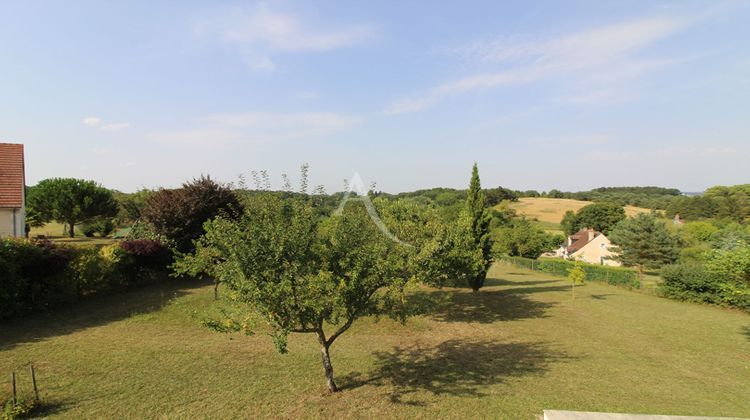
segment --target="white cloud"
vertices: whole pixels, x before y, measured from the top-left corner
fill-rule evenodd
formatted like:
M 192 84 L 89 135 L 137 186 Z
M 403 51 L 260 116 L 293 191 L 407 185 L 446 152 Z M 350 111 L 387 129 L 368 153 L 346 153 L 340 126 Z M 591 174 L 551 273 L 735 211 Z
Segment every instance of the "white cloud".
M 83 119 L 82 122 L 85 125 L 89 126 L 94 127 L 100 124 L 101 120 L 100 118 L 91 116 Z
M 107 124 L 100 127 L 101 130 L 106 131 L 118 131 L 129 127 L 131 125 L 128 123 L 110 123 L 112 124 Z
M 130 126 L 130 123 L 110 123 L 103 125 L 100 124 L 104 121 L 100 118 L 96 117 L 87 117 L 82 120 L 82 123 L 90 127 L 97 127 L 101 130 L 106 131 L 117 131 L 121 130 Z
M 244 58 L 245 61 L 251 69 L 255 70 L 271 72 L 276 70 L 276 64 L 270 57 L 266 56 L 259 56 L 251 54 L 246 54 Z
M 422 95 L 397 101 L 385 111 L 389 114 L 396 114 L 420 111 L 447 97 L 474 91 L 493 89 L 498 87 L 531 83 L 539 80 L 560 77 L 570 77 L 580 88 L 594 91 L 580 96 L 597 95 L 592 92 L 599 91 L 599 98 L 589 98 L 589 101 L 606 98 L 605 91 L 663 66 L 670 64 L 675 60 L 640 58 L 638 54 L 658 41 L 674 33 L 686 25 L 681 19 L 647 18 L 598 28 L 592 30 L 541 41 L 532 41 L 507 38 L 444 50 L 451 57 L 503 66 L 506 69 L 496 72 L 473 75 L 434 87 Z M 582 103 L 588 100 L 578 99 Z
M 225 146 L 233 143 L 260 144 L 272 142 L 317 138 L 322 137 L 353 126 L 361 122 L 361 118 L 342 114 L 318 112 L 314 113 L 288 113 L 247 112 L 212 115 L 199 120 L 200 127 L 185 130 L 167 131 L 153 133 L 148 137 L 154 141 L 202 146 Z
M 327 25 L 313 25 L 292 15 L 273 11 L 267 5 L 261 4 L 251 9 L 235 10 L 218 17 L 203 19 L 195 26 L 195 33 L 199 38 L 213 40 L 239 49 L 240 53 L 252 69 L 268 71 L 274 70 L 276 66 L 270 55 L 275 52 L 297 53 L 302 52 L 322 52 L 357 45 L 374 39 L 376 32 L 372 24 Z

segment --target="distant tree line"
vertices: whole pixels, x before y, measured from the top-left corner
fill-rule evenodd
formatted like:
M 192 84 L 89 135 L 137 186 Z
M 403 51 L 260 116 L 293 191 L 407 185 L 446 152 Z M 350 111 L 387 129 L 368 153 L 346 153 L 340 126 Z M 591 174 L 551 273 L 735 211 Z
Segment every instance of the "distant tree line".
M 520 197 L 534 197 L 557 198 L 572 199 L 584 201 L 601 202 L 607 202 L 617 204 L 621 206 L 629 205 L 654 209 L 665 209 L 668 204 L 672 199 L 681 195 L 680 190 L 673 188 L 667 188 L 651 186 L 643 187 L 601 187 L 586 191 L 572 192 L 565 192 L 555 189 L 545 192 L 539 192 L 534 190 L 526 191 L 514 191 Z
M 703 195 L 697 196 L 681 196 L 673 199 L 666 208 L 667 214 L 670 218 L 678 213 L 681 218 L 689 221 L 707 219 L 726 219 L 738 222 L 744 222 L 750 215 L 750 183 L 732 186 L 717 186 L 707 189 Z

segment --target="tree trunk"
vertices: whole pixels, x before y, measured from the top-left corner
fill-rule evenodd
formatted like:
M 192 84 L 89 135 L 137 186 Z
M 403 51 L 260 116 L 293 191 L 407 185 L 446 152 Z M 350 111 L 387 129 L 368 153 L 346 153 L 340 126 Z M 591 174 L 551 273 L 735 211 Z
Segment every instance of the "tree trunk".
M 69 223 L 69 236 L 70 238 L 74 238 L 75 234 L 75 227 L 74 223 Z
M 330 360 L 329 349 L 329 344 L 324 344 L 321 349 L 322 360 L 327 380 L 327 384 L 330 391 L 334 393 L 339 391 L 339 389 L 335 383 L 333 373 L 333 368 Z
M 218 300 L 218 292 L 219 282 L 217 277 L 215 277 L 214 280 L 214 300 Z

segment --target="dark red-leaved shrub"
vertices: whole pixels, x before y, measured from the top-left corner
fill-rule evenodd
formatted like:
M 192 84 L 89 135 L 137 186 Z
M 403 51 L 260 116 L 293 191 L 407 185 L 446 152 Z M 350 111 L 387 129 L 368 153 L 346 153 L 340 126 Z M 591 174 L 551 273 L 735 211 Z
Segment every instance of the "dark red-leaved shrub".
M 217 183 L 209 177 L 202 177 L 186 183 L 180 189 L 163 189 L 155 191 L 147 200 L 142 211 L 142 219 L 151 226 L 156 233 L 168 239 L 179 252 L 188 253 L 194 251 L 193 241 L 204 235 L 203 224 L 221 214 L 231 217 L 235 216 L 241 207 L 238 197 L 229 185 Z
M 120 242 L 119 246 L 128 254 L 132 256 L 137 266 L 151 268 L 164 268 L 172 262 L 172 253 L 168 248 L 158 241 L 147 239 L 137 239 Z

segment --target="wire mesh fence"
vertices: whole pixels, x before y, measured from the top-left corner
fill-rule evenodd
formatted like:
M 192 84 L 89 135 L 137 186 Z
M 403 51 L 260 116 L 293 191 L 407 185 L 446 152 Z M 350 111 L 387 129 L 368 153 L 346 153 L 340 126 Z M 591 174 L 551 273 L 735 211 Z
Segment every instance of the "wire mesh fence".
M 637 288 L 641 287 L 638 274 L 635 270 L 624 268 L 580 263 L 582 268 L 586 273 L 586 279 L 590 281 L 599 281 L 610 284 Z M 498 261 L 506 263 L 516 267 L 543 272 L 551 275 L 560 276 L 567 276 L 569 271 L 577 262 L 560 259 L 533 259 L 520 257 L 502 256 L 497 258 Z

